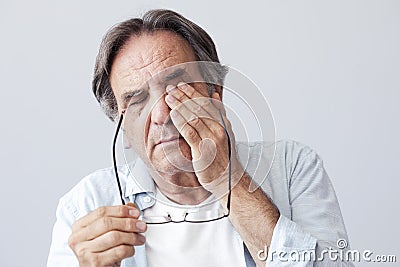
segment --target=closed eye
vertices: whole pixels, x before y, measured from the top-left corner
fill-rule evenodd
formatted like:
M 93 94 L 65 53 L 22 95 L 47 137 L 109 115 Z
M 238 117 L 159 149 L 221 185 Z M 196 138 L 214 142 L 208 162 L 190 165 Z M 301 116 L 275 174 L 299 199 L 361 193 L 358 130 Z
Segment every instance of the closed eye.
M 142 102 L 147 99 L 148 94 L 147 90 L 143 89 L 139 89 L 141 90 L 136 90 L 125 94 L 123 97 L 124 101 L 127 106 L 129 106 L 141 103 Z

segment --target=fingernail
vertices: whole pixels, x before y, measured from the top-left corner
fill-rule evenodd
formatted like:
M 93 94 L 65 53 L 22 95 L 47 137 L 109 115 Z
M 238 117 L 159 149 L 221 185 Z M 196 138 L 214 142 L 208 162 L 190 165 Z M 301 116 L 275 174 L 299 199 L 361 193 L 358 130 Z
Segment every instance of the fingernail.
M 140 234 L 139 234 L 137 238 L 138 242 L 139 242 L 144 244 L 146 240 L 145 236 L 144 236 Z
M 134 208 L 129 210 L 129 215 L 133 217 L 137 217 L 141 214 L 140 213 L 137 209 Z
M 170 103 L 174 103 L 176 101 L 175 97 L 174 97 L 170 95 L 166 95 L 165 100 L 166 98 L 166 101 Z
M 136 224 L 137 229 L 141 230 L 142 231 L 146 230 L 146 223 L 142 221 L 137 221 Z
M 172 91 L 172 90 L 176 87 L 172 85 L 168 85 L 166 88 L 167 93 L 168 92 Z
M 184 91 L 188 91 L 188 87 L 186 83 L 182 82 L 181 82 L 176 85 L 179 87 Z
M 216 92 L 215 91 L 212 95 L 212 98 L 217 100 L 220 101 L 220 95 Z

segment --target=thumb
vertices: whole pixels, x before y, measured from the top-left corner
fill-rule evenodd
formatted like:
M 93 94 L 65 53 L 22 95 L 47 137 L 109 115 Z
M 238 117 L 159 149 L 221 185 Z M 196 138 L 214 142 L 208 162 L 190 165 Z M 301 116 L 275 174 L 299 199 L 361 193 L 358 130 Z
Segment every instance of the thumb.
M 137 210 L 137 215 L 133 217 L 139 218 L 137 217 L 139 217 L 141 212 L 140 211 L 134 203 L 128 202 L 130 203 L 126 203 L 125 206 L 132 207 Z
M 133 207 L 137 208 L 137 207 L 134 203 L 130 202 L 125 205 L 127 206 Z

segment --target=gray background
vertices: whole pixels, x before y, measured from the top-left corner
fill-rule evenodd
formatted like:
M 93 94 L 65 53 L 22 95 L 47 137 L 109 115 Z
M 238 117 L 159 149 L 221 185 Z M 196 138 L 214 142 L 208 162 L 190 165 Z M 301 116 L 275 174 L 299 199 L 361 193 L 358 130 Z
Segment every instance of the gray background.
M 241 1 L 237 3 L 230 1 L 151 1 L 104 1 L 0 1 L 0 71 L 2 128 L 0 157 L 1 167 L 0 208 L 1 212 L 0 243 L 0 266 L 45 266 L 57 200 L 89 172 L 111 165 L 111 140 L 115 126 L 104 117 L 91 93 L 90 85 L 95 56 L 102 36 L 108 28 L 117 22 L 156 7 L 172 8 L 204 27 L 215 40 L 222 62 L 235 67 L 251 77 L 262 89 L 269 101 L 276 121 L 278 137 L 298 140 L 316 149 L 322 157 L 336 190 L 345 220 L 352 248 L 373 250 L 376 254 L 396 254 L 400 257 L 398 240 L 400 236 L 398 211 L 400 130 L 399 124 L 400 74 L 400 2 L 383 0 L 369 1 L 342 0 L 338 1 Z

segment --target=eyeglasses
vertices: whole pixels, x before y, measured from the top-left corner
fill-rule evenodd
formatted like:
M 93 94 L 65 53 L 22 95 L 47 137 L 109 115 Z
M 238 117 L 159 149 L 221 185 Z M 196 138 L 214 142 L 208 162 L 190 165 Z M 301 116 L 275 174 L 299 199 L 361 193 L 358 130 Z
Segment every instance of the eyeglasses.
M 180 223 L 184 222 L 191 223 L 202 223 L 216 221 L 225 218 L 229 217 L 230 213 L 231 193 L 231 151 L 231 142 L 221 111 L 218 109 L 223 128 L 227 139 L 229 163 L 228 164 L 228 184 L 229 188 L 227 204 L 227 211 L 226 214 L 222 207 L 220 209 L 213 211 L 208 211 L 196 213 L 188 212 L 184 212 L 182 220 L 176 220 L 172 219 L 171 215 L 167 214 L 163 216 L 148 216 L 150 217 L 143 216 L 142 219 L 144 221 L 148 224 L 154 224 L 154 225 L 170 223 Z M 113 141 L 112 152 L 114 172 L 118 187 L 121 201 L 124 206 L 126 204 L 123 195 L 120 181 L 117 168 L 116 155 L 116 144 L 118 136 L 119 131 L 121 127 L 124 116 L 126 109 L 121 114 L 118 122 Z

